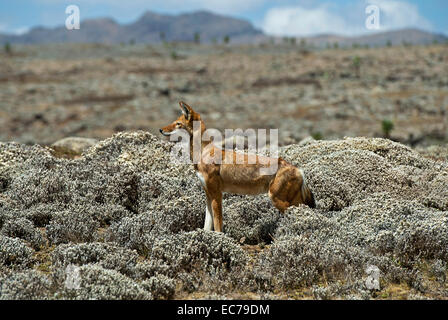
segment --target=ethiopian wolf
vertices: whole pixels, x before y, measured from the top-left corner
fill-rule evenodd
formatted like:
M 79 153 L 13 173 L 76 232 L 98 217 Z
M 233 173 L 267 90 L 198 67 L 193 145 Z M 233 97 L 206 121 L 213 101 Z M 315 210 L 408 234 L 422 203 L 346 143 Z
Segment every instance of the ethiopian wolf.
M 222 232 L 222 196 L 223 192 L 247 195 L 252 195 L 264 193 L 268 193 L 273 205 L 282 212 L 290 206 L 301 204 L 305 204 L 311 207 L 316 207 L 313 195 L 307 184 L 303 171 L 282 159 L 251 154 L 243 154 L 241 160 L 241 154 L 231 150 L 221 148 L 212 142 L 201 139 L 199 148 L 193 147 L 194 128 L 198 128 L 200 135 L 204 134 L 206 129 L 200 115 L 184 102 L 179 102 L 183 114 L 169 125 L 159 130 L 163 135 L 168 136 L 175 134 L 182 130 L 188 133 L 189 137 L 190 159 L 193 160 L 194 168 L 206 194 L 207 203 L 204 229 Z M 266 174 L 262 174 L 263 169 L 267 169 L 273 163 L 275 163 L 275 170 Z M 221 161 L 213 161 L 216 159 L 224 159 Z

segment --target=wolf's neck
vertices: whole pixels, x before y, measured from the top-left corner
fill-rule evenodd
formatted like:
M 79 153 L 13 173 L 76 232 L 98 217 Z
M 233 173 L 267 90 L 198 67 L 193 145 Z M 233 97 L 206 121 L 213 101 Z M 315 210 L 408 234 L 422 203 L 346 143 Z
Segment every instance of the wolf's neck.
M 201 159 L 202 151 L 212 142 L 210 141 L 203 141 L 202 138 L 203 134 L 206 130 L 205 126 L 203 122 L 201 122 L 201 125 L 200 136 L 195 138 L 198 146 L 200 142 L 200 148 L 194 144 L 194 135 L 190 135 L 190 162 L 191 160 L 194 164 L 195 170 L 198 164 L 193 162 L 197 162 L 202 160 Z M 196 151 L 196 157 L 194 156 Z

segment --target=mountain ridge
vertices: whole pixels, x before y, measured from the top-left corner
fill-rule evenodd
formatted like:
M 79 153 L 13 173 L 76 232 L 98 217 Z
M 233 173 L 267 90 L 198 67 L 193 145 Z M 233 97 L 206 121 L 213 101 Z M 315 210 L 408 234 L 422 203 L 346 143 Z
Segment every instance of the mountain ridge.
M 315 45 L 321 46 L 338 42 L 339 45 L 348 46 L 355 45 L 366 46 L 364 45 L 375 46 L 397 45 L 406 44 L 414 44 L 425 45 L 435 43 L 433 42 L 443 43 L 448 41 L 448 37 L 444 35 L 414 28 L 406 28 L 387 31 L 383 31 L 370 34 L 354 36 L 346 36 L 335 34 L 322 34 L 311 37 L 305 38 Z
M 0 42 L 31 44 L 83 42 L 120 43 L 126 42 L 151 43 L 166 41 L 194 41 L 198 33 L 200 41 L 209 42 L 222 40 L 226 36 L 235 38 L 262 35 L 261 31 L 257 29 L 249 22 L 245 20 L 217 14 L 206 11 L 198 11 L 176 15 L 159 14 L 151 11 L 147 11 L 135 21 L 128 24 L 121 24 L 112 18 L 104 17 L 100 18 L 83 20 L 79 30 L 67 30 L 64 25 L 51 28 L 39 26 L 33 28 L 27 33 L 20 35 L 14 35 L 0 34 Z
M 129 43 L 146 43 L 151 44 L 165 41 L 172 42 L 186 42 L 199 41 L 207 43 L 222 42 L 225 37 L 229 37 L 233 43 L 257 43 L 271 41 L 281 41 L 282 37 L 276 37 L 267 35 L 255 27 L 247 20 L 213 13 L 209 11 L 201 10 L 177 15 L 161 14 L 150 11 L 146 11 L 134 21 L 126 24 L 121 24 L 114 19 L 109 17 L 92 18 L 81 21 L 81 28 L 77 30 L 67 30 L 64 25 L 52 28 L 37 26 L 33 28 L 25 34 L 17 35 L 0 34 L 0 43 L 25 44 L 70 43 L 104 43 L 108 44 Z M 366 46 L 379 46 L 409 44 L 420 44 L 443 43 L 448 42 L 447 36 L 413 28 L 408 28 L 355 36 L 347 36 L 335 34 L 321 34 L 305 37 L 294 37 L 298 39 L 305 39 L 307 43 L 318 47 L 333 46 L 337 43 L 341 46 L 351 46 L 355 45 Z

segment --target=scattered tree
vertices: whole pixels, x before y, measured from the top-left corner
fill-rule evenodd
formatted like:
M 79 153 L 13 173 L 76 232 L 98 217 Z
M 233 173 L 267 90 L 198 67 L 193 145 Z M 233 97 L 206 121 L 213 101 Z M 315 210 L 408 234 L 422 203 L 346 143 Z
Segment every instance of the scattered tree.
M 4 49 L 5 53 L 9 55 L 12 54 L 12 48 L 10 43 L 8 42 L 7 41 L 4 45 Z
M 356 77 L 359 78 L 360 78 L 361 61 L 361 58 L 359 56 L 355 56 L 352 61 L 352 63 L 356 73 Z
M 194 35 L 194 42 L 199 45 L 200 43 L 200 34 L 199 32 L 195 32 Z
M 320 132 L 319 131 L 311 133 L 312 138 L 316 140 L 322 140 L 323 138 L 323 134 Z
M 179 56 L 175 50 L 172 50 L 170 54 L 171 58 L 171 59 L 175 60 L 179 59 Z
M 225 35 L 223 39 L 224 44 L 229 44 L 230 40 L 230 36 L 229 35 Z
M 387 119 L 384 119 L 382 122 L 382 129 L 384 137 L 389 139 L 390 137 L 391 132 L 394 128 L 394 124 L 391 120 Z

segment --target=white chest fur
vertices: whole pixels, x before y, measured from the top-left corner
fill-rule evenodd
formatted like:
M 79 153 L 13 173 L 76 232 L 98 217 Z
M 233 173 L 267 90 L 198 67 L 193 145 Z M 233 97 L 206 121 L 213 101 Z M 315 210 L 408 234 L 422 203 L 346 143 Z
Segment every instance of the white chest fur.
M 205 190 L 206 187 L 205 180 L 202 174 L 198 171 L 196 171 L 196 174 L 200 181 L 202 186 L 203 186 Z

